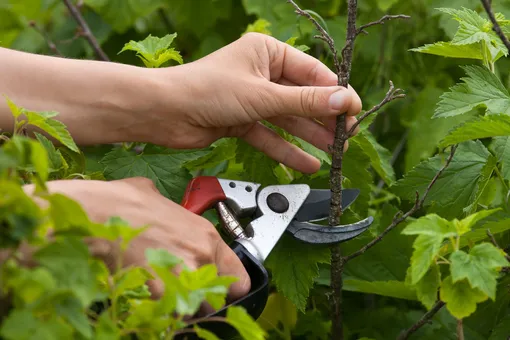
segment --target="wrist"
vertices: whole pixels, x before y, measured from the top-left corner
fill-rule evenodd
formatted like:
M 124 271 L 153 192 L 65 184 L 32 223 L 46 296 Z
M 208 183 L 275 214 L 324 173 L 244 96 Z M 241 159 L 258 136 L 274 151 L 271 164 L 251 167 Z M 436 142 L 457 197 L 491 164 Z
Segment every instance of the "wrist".
M 126 98 L 121 101 L 128 103 L 125 107 L 117 124 L 116 131 L 118 142 L 124 141 L 129 142 L 143 142 L 168 145 L 173 136 L 161 136 L 161 127 L 171 125 L 178 124 L 178 119 L 179 112 L 186 112 L 186 109 L 182 107 L 189 101 L 189 96 L 185 96 L 181 88 L 183 79 L 180 72 L 177 70 L 178 66 L 161 69 L 153 69 L 138 67 L 132 74 L 132 79 L 130 83 L 132 87 L 124 92 Z

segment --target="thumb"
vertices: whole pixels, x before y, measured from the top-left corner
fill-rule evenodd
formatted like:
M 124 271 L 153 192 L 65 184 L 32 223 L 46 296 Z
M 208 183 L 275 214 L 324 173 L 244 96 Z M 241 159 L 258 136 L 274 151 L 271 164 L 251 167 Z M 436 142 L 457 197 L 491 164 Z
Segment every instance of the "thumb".
M 272 96 L 276 96 L 275 100 L 267 101 L 270 103 L 277 103 L 277 108 L 270 110 L 277 115 L 295 115 L 305 117 L 314 118 L 329 116 L 335 116 L 343 113 L 354 114 L 359 113 L 359 106 L 357 98 L 351 90 L 338 86 L 321 87 L 315 86 L 288 86 L 276 84 L 270 92 Z

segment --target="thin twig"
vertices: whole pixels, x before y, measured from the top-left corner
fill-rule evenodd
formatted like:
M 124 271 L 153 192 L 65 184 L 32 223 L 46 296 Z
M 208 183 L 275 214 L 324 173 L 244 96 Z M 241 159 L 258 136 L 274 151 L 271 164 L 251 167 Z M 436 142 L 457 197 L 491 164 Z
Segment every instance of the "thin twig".
M 49 49 L 56 55 L 60 57 L 63 57 L 63 55 L 59 50 L 56 45 L 51 39 L 45 31 L 39 27 L 35 21 L 30 21 L 29 25 L 35 29 L 44 39 L 46 42 Z
M 464 337 L 463 320 L 464 319 L 458 319 L 457 322 L 457 338 L 458 340 L 462 340 L 466 339 Z
M 404 94 L 402 89 L 398 88 L 396 90 L 393 83 L 390 79 L 389 83 L 390 87 L 382 101 L 361 115 L 348 132 L 348 136 L 351 137 L 353 136 L 356 129 L 362 121 L 372 114 L 380 110 L 381 107 L 390 102 L 396 99 L 401 98 L 405 98 L 406 95 Z
M 418 330 L 424 325 L 429 322 L 432 318 L 445 304 L 445 303 L 441 301 L 437 301 L 433 307 L 432 306 L 431 310 L 424 314 L 421 319 L 416 322 L 415 324 L 405 331 L 400 334 L 397 339 L 398 340 L 405 340 L 409 338 L 409 336 Z
M 101 48 L 96 38 L 91 31 L 88 25 L 81 14 L 77 7 L 72 4 L 70 0 L 63 0 L 71 14 L 79 25 L 81 27 L 82 31 L 81 35 L 85 37 L 93 49 L 97 57 L 98 58 L 104 61 L 111 61 L 106 54 Z
M 499 37 L 510 53 L 510 42 L 503 32 L 502 31 L 496 19 L 492 10 L 490 2 L 487 0 L 481 0 L 483 6 L 493 25 L 493 29 L 494 31 Z
M 386 15 L 376 21 L 365 24 L 359 27 L 356 34 L 358 35 L 362 33 L 364 34 L 368 34 L 369 33 L 365 31 L 366 28 L 377 25 L 382 25 L 387 21 L 397 19 L 409 19 L 410 17 L 411 16 L 403 15 Z
M 451 147 L 450 154 L 445 164 L 436 174 L 431 181 L 420 199 L 417 191 L 415 203 L 409 211 L 402 215 L 402 212 L 397 213 L 394 218 L 392 222 L 380 235 L 364 246 L 358 250 L 343 258 L 344 264 L 353 259 L 361 255 L 381 241 L 385 235 L 406 219 L 417 211 L 421 209 L 432 187 L 437 181 L 444 171 L 450 164 L 455 154 L 457 148 L 457 144 Z

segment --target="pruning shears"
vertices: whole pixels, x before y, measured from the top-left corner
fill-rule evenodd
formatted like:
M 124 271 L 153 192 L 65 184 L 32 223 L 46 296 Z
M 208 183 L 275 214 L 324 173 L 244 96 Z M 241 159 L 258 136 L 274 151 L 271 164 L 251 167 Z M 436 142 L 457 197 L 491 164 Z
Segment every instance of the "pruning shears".
M 246 296 L 225 306 L 221 309 L 204 317 L 225 316 L 227 308 L 234 305 L 241 305 L 255 320 L 259 317 L 267 303 L 269 292 L 269 280 L 268 273 L 264 266 L 264 262 L 285 232 L 305 243 L 322 245 L 340 243 L 353 239 L 369 228 L 373 221 L 371 216 L 352 224 L 331 227 L 313 223 L 328 218 L 332 191 L 328 189 L 312 189 L 305 184 L 274 185 L 263 187 L 258 183 L 224 179 L 211 176 L 198 176 L 189 182 L 181 203 L 184 208 L 200 216 L 206 211 L 213 208 L 217 211 L 222 228 L 234 239 L 230 246 L 246 268 L 251 280 L 251 290 Z M 346 209 L 355 201 L 359 194 L 359 189 L 344 189 L 342 193 L 342 208 Z M 245 227 L 241 223 L 241 219 L 249 219 Z M 206 322 L 207 326 L 211 329 L 210 322 Z

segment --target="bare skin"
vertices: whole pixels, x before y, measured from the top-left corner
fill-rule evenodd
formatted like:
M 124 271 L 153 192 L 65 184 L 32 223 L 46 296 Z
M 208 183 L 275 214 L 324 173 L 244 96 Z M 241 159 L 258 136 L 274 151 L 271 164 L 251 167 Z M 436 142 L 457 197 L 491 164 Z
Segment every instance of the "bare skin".
M 275 160 L 301 172 L 312 173 L 319 169 L 320 161 L 284 140 L 261 124 L 262 119 L 268 121 L 328 152 L 328 144 L 332 144 L 336 115 L 347 114 L 348 129 L 353 125 L 361 108 L 361 100 L 354 90 L 336 86 L 337 76 L 316 59 L 266 35 L 251 33 L 196 62 L 162 69 L 151 69 L 106 62 L 65 59 L 31 54 L 0 48 L 0 93 L 7 95 L 18 105 L 34 110 L 48 110 L 60 112 L 57 118 L 65 124 L 79 145 L 134 141 L 147 142 L 174 148 L 195 148 L 207 146 L 221 137 L 237 137 L 243 139 Z M 246 295 L 250 288 L 250 280 L 241 262 L 222 240 L 212 224 L 162 196 L 148 179 L 136 178 L 110 182 L 74 180 L 48 182 L 49 190 L 67 195 L 81 203 L 93 220 L 103 222 L 113 215 L 121 216 L 135 226 L 151 226 L 130 246 L 123 265 L 145 264 L 144 253 L 145 248 L 165 248 L 183 259 L 190 268 L 197 268 L 207 263 L 216 263 L 221 275 L 234 275 L 240 279 L 230 290 L 230 300 Z M 5 101 L 0 101 L 0 128 L 9 132 L 14 122 Z M 108 263 L 115 251 L 106 243 L 92 243 L 91 250 Z M 151 282 L 151 289 L 157 298 L 162 292 L 161 283 Z M 27 193 L 34 188 L 26 185 Z

